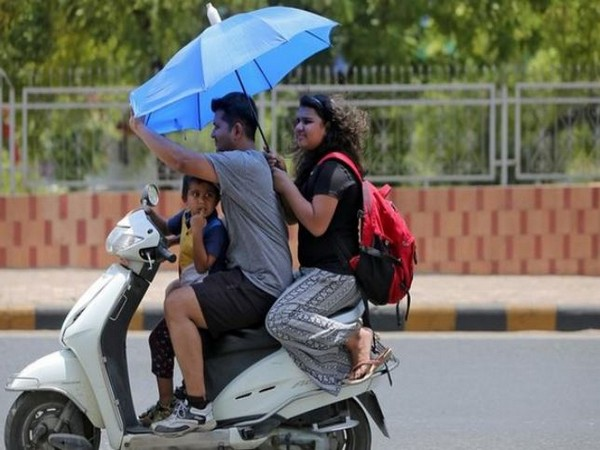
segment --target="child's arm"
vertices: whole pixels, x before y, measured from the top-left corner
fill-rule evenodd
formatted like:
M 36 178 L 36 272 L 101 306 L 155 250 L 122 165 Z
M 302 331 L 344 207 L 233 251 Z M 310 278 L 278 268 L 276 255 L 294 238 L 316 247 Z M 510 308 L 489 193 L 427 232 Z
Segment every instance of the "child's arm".
M 217 256 L 209 254 L 206 249 L 204 242 L 204 229 L 207 222 L 203 214 L 196 214 L 191 217 L 190 224 L 193 242 L 193 257 L 195 269 L 199 273 L 203 273 L 208 271 L 216 261 Z

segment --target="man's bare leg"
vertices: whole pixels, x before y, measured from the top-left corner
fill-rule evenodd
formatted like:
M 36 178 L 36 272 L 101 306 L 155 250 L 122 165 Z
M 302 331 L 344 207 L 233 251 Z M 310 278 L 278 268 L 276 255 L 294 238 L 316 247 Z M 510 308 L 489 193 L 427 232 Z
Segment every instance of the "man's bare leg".
M 204 367 L 202 343 L 198 328 L 207 328 L 206 323 L 194 291 L 191 287 L 182 287 L 171 292 L 165 301 L 165 316 L 176 357 L 185 381 L 187 395 L 195 397 L 205 397 Z

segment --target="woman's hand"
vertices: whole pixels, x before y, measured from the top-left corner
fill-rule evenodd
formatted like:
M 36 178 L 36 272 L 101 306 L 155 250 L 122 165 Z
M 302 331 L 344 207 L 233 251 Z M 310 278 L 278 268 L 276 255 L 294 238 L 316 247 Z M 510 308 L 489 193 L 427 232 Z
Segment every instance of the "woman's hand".
M 273 182 L 274 190 L 278 193 L 282 193 L 287 185 L 292 182 L 291 180 L 285 171 L 281 169 L 273 167 L 272 170 Z
M 278 155 L 269 154 L 265 154 L 265 156 L 268 162 L 271 169 L 279 169 L 285 172 L 287 172 L 287 170 L 284 158 Z

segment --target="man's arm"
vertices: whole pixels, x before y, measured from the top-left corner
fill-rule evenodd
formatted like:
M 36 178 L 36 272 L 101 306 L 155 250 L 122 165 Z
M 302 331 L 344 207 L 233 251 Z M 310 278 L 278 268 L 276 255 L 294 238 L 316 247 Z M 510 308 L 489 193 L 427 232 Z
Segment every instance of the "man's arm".
M 203 154 L 192 151 L 178 144 L 146 127 L 142 118 L 136 118 L 131 113 L 129 123 L 131 129 L 155 155 L 159 159 L 170 168 L 181 173 L 194 176 L 214 183 L 218 183 L 218 178 L 213 166 Z

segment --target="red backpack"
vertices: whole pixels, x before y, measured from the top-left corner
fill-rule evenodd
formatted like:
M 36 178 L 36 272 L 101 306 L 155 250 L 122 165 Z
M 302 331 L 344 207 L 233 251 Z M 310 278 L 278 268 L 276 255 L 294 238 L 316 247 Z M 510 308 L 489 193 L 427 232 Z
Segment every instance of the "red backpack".
M 413 280 L 414 266 L 417 262 L 415 239 L 397 208 L 387 197 L 391 191 L 389 184 L 377 189 L 370 181 L 363 179 L 355 163 L 345 154 L 338 152 L 332 152 L 323 157 L 318 164 L 331 159 L 338 160 L 352 170 L 357 179 L 361 181 L 363 193 L 363 208 L 360 212 L 359 227 L 359 254 L 350 258 L 350 265 L 354 271 L 363 295 L 374 305 L 396 304 L 406 296 L 407 300 L 406 320 L 410 307 L 410 288 Z

